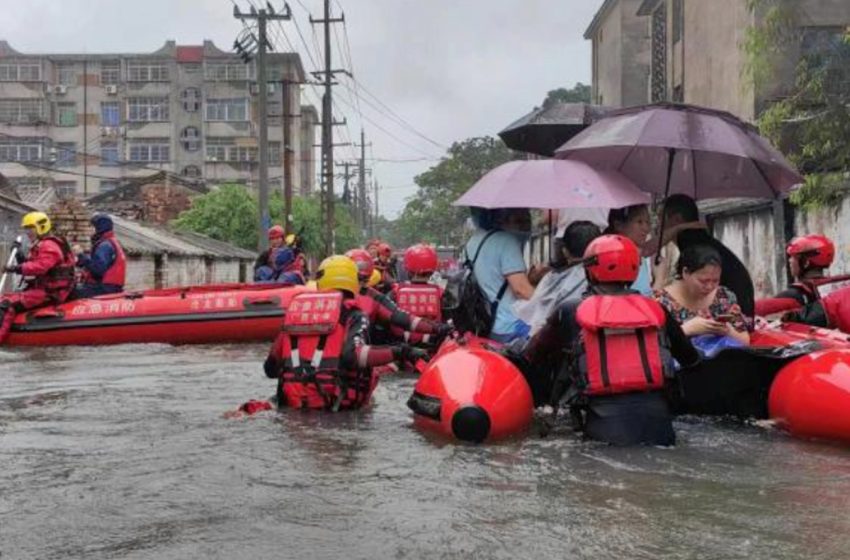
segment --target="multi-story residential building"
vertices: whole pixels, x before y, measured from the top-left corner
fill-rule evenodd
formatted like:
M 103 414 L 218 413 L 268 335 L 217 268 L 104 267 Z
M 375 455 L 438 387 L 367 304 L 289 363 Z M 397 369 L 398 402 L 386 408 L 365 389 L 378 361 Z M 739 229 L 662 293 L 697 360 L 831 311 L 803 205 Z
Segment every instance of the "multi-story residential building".
M 257 88 L 254 63 L 244 64 L 237 55 L 220 50 L 209 40 L 201 46 L 179 46 L 172 40 L 151 54 L 21 54 L 0 40 L 0 170 L 26 199 L 53 187 L 59 195 L 88 196 L 116 188 L 122 181 L 164 171 L 211 185 L 234 181 L 256 186 L 258 178 L 258 137 Z M 268 121 L 270 189 L 282 184 L 283 141 L 281 80 L 304 82 L 304 69 L 296 53 L 271 53 L 268 57 Z M 292 173 L 295 193 L 311 193 L 315 181 L 314 128 L 318 120 L 311 106 L 292 116 Z M 289 86 L 290 107 L 301 107 L 301 86 Z
M 585 32 L 584 38 L 592 41 L 592 97 L 594 103 L 614 107 L 640 105 L 646 102 L 646 83 L 649 73 L 649 41 L 644 18 L 638 16 L 637 12 L 643 0 L 605 0 Z
M 593 42 L 593 89 L 595 102 L 616 106 L 626 106 L 658 101 L 678 101 L 726 110 L 748 121 L 753 121 L 770 102 L 787 94 L 792 85 L 800 52 L 790 51 L 777 61 L 776 76 L 770 83 L 752 84 L 745 71 L 747 62 L 743 46 L 748 28 L 757 23 L 764 13 L 750 11 L 746 0 L 605 0 L 584 36 Z M 796 0 L 794 4 L 802 37 L 800 48 L 808 56 L 843 36 L 850 22 L 850 3 L 846 0 Z M 850 87 L 850 67 L 844 74 L 836 77 L 837 87 Z

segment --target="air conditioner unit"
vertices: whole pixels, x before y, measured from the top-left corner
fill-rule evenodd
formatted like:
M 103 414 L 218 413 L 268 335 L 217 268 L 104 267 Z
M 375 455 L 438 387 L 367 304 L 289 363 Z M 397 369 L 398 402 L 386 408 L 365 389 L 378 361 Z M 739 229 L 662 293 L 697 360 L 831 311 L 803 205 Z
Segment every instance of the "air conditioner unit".
M 61 95 L 67 94 L 67 89 L 68 89 L 67 85 L 63 85 L 62 84 L 58 85 L 55 85 L 53 89 L 54 93 Z
M 267 84 L 267 92 L 270 94 L 275 93 L 277 90 L 277 84 L 272 83 L 268 83 L 270 84 Z
M 108 95 L 117 95 L 118 91 L 118 86 L 116 85 L 105 85 L 105 90 Z

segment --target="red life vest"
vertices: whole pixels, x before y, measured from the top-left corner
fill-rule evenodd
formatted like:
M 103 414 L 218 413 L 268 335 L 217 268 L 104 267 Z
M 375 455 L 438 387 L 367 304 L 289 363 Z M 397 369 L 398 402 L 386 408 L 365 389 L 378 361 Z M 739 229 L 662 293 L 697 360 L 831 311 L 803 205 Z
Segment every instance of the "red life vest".
M 415 316 L 435 321 L 442 321 L 442 310 L 441 306 L 442 290 L 439 286 L 426 283 L 398 283 L 393 286 L 393 298 L 400 309 Z
M 114 232 L 109 231 L 102 234 L 100 238 L 92 247 L 91 254 L 94 255 L 99 245 L 106 242 L 111 244 L 115 253 L 115 259 L 99 281 L 93 277 L 91 273 L 87 270 L 83 271 L 81 278 L 81 283 L 98 283 L 122 286 L 125 284 L 126 274 L 126 257 L 122 247 L 115 238 Z
M 31 288 L 42 289 L 54 300 L 60 302 L 65 301 L 75 285 L 76 266 L 76 259 L 72 252 L 70 247 L 64 238 L 50 235 L 41 238 L 30 248 L 29 260 L 38 260 L 40 251 L 46 242 L 56 243 L 62 254 L 62 261 L 43 275 L 33 278 L 27 286 Z
M 850 334 L 850 287 L 843 287 L 823 297 L 820 301 L 823 306 L 827 319 L 829 327 Z
M 660 335 L 666 319 L 663 309 L 657 302 L 637 294 L 624 295 L 594 295 L 582 302 L 577 309 L 576 319 L 581 328 L 581 339 L 583 343 L 583 360 L 579 360 L 581 373 L 585 379 L 584 394 L 590 396 L 606 395 L 656 390 L 664 385 L 664 371 Z
M 369 402 L 372 393 L 377 383 L 377 377 L 357 370 L 346 371 L 341 368 L 340 360 L 346 336 L 343 313 L 344 308 L 354 308 L 353 302 L 345 302 L 340 292 L 299 293 L 291 302 L 285 316 L 283 330 L 282 366 L 278 387 L 278 404 L 296 408 L 335 410 L 350 408 L 357 408 Z

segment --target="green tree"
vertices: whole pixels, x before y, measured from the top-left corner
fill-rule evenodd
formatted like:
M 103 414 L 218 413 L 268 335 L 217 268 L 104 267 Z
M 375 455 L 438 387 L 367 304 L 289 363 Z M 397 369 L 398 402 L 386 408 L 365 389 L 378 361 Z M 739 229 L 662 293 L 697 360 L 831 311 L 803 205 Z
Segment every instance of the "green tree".
M 842 180 L 835 173 L 850 169 L 850 89 L 847 84 L 850 77 L 850 28 L 842 31 L 831 28 L 811 28 L 804 25 L 799 3 L 793 0 L 748 0 L 748 7 L 753 12 L 755 24 L 748 28 L 742 47 L 746 56 L 745 70 L 748 83 L 758 95 L 764 95 L 772 84 L 783 82 L 783 61 L 796 60 L 793 83 L 780 99 L 768 105 L 760 115 L 758 124 L 762 133 L 781 149 L 806 176 L 806 185 L 792 195 L 792 202 L 805 206 L 829 205 L 843 195 Z
M 471 187 L 485 173 L 506 162 L 517 158 L 519 154 L 507 148 L 500 139 L 491 137 L 476 137 L 452 144 L 447 155 L 439 163 L 413 179 L 420 189 L 409 199 L 401 215 L 394 225 L 393 237 L 399 245 L 404 246 L 423 241 L 444 245 L 459 244 L 464 238 L 463 225 L 469 211 L 465 208 L 456 207 L 451 204 Z
M 571 89 L 561 88 L 549 91 L 542 104 L 542 108 L 546 109 L 558 103 L 591 103 L 592 94 L 592 90 L 591 86 L 577 82 Z
M 171 224 L 177 228 L 200 233 L 250 250 L 256 248 L 258 239 L 257 225 L 259 217 L 258 204 L 255 194 L 244 186 L 231 184 L 222 186 L 209 193 L 194 199 L 192 208 L 182 213 Z M 293 202 L 294 227 L 303 235 L 306 252 L 320 255 L 323 246 L 322 233 L 321 203 L 317 197 L 294 197 Z M 348 208 L 338 203 L 335 207 L 336 226 L 335 231 L 337 248 L 341 251 L 357 246 L 361 240 Z M 283 216 L 283 201 L 280 193 L 272 193 L 269 202 L 270 215 Z M 282 219 L 274 222 L 282 225 Z

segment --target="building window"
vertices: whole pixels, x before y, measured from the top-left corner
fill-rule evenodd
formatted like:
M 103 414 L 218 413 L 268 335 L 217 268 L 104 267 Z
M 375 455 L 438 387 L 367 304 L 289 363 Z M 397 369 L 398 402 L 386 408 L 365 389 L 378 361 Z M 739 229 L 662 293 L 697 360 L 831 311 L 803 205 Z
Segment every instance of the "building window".
M 194 165 L 188 165 L 182 170 L 181 175 L 188 178 L 201 178 L 201 170 L 198 166 Z
M 653 12 L 651 22 L 651 102 L 667 101 L 667 56 L 666 39 L 667 41 L 666 3 L 661 3 L 659 7 Z
M 5 62 L 0 65 L 0 81 L 22 82 L 35 81 L 42 81 L 41 72 L 41 66 L 39 63 L 25 62 Z
M 29 139 L 23 138 L 17 138 L 13 139 L 0 137 L 0 161 L 10 162 L 33 161 L 41 161 L 43 152 L 43 140 L 36 138 Z
M 161 139 L 136 139 L 130 144 L 129 151 L 129 161 L 136 162 L 166 162 L 170 160 L 170 144 L 166 137 Z
M 59 64 L 56 66 L 57 82 L 58 84 L 67 85 L 75 85 L 76 81 L 76 71 L 73 64 Z
M 183 129 L 180 136 L 181 145 L 186 151 L 193 152 L 197 151 L 201 145 L 201 138 L 199 130 L 195 127 L 190 126 Z
M 0 123 L 15 124 L 32 124 L 44 122 L 44 104 L 42 100 L 38 99 L 0 99 Z
M 188 112 L 196 112 L 200 109 L 201 101 L 201 96 L 199 88 L 190 87 L 185 89 L 181 93 L 181 102 L 184 110 Z
M 101 126 L 120 126 L 120 106 L 118 101 L 111 101 L 109 102 L 101 102 Z
M 60 167 L 75 167 L 77 164 L 77 159 L 76 144 L 72 142 L 61 142 L 55 144 L 55 166 Z
M 673 45 L 681 40 L 684 28 L 684 4 L 683 0 L 673 0 L 672 5 L 672 28 L 671 32 Z
M 207 99 L 206 104 L 206 121 L 247 121 L 247 106 L 248 102 L 247 98 L 236 98 L 234 99 Z
M 231 138 L 219 138 L 211 137 L 206 139 L 206 157 L 207 161 L 218 162 L 223 162 L 228 161 L 229 148 L 235 145 L 235 141 Z
M 258 161 L 258 147 L 255 145 L 239 145 L 236 140 L 254 142 L 254 139 L 240 139 L 228 137 L 211 137 L 206 139 L 206 157 L 207 161 L 217 162 L 238 163 L 252 163 Z M 280 142 L 269 142 L 270 165 L 280 165 Z M 276 152 L 277 156 L 272 154 Z
M 282 157 L 281 142 L 268 142 L 268 161 L 269 165 L 273 166 L 277 166 L 281 165 L 281 155 Z
M 54 190 L 57 196 L 62 199 L 72 198 L 76 196 L 77 190 L 77 183 L 74 181 L 55 181 L 54 184 Z
M 101 142 L 101 166 L 114 166 L 119 164 L 119 150 L 117 142 Z
M 116 190 L 119 186 L 117 181 L 105 180 L 101 180 L 99 184 L 99 192 L 102 193 L 110 192 Z
M 206 81 L 243 81 L 253 79 L 255 74 L 253 63 L 248 64 L 244 64 L 240 62 L 232 61 L 212 62 L 206 61 L 204 75 Z
M 56 103 L 56 125 L 61 126 L 77 126 L 77 114 L 76 103 L 71 102 Z
M 127 62 L 127 81 L 134 82 L 148 82 L 169 81 L 169 73 L 167 64 L 156 62 Z
M 105 61 L 101 63 L 101 72 L 100 77 L 102 85 L 115 85 L 120 83 L 121 71 L 120 61 Z
M 130 122 L 160 122 L 169 120 L 169 100 L 166 96 L 159 98 L 131 98 L 127 100 L 128 114 L 126 119 Z

